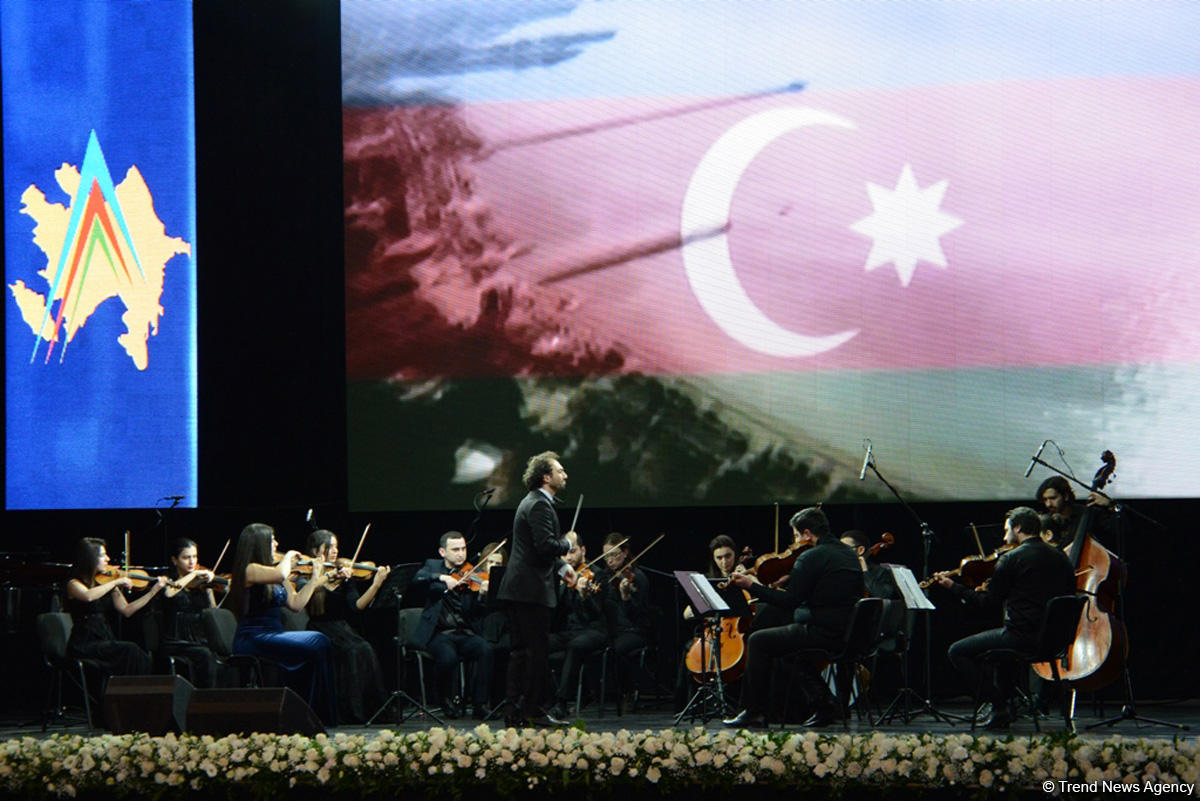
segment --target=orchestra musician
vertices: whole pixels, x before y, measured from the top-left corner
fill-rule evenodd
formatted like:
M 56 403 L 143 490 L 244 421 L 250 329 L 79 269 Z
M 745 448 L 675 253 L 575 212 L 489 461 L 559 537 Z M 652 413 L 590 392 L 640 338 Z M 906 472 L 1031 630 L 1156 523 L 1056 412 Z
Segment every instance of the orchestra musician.
M 732 591 L 741 592 L 741 590 L 729 585 L 723 588 L 715 582 L 726 579 L 734 572 L 744 572 L 745 568 L 737 559 L 735 542 L 729 535 L 721 534 L 716 536 L 708 543 L 709 561 L 705 574 L 707 578 L 714 582 L 714 587 L 723 596 Z M 694 610 L 688 605 L 684 608 L 682 616 L 686 620 L 691 620 L 694 616 Z
M 284 682 L 303 698 L 327 726 L 337 725 L 337 702 L 332 670 L 332 643 L 326 635 L 315 631 L 284 631 L 281 610 L 285 606 L 296 613 L 304 609 L 315 591 L 328 585 L 331 575 L 319 560 L 311 563 L 311 579 L 298 591 L 290 579 L 301 555 L 298 551 L 289 550 L 276 561 L 278 547 L 273 527 L 260 523 L 251 523 L 239 533 L 225 606 L 238 618 L 233 653 L 267 658 L 277 663 L 284 671 Z
M 361 723 L 368 719 L 372 711 L 382 703 L 385 693 L 380 662 L 372 646 L 352 625 L 373 602 L 391 570 L 385 566 L 377 568 L 365 590 L 361 591 L 351 578 L 352 570 L 348 565 L 325 569 L 332 583 L 323 583 L 314 590 L 306 607 L 309 618 L 308 628 L 326 635 L 333 644 L 333 675 L 339 706 L 339 718 L 344 722 Z M 339 557 L 338 537 L 329 530 L 319 529 L 309 533 L 305 548 L 314 561 L 336 565 Z M 298 583 L 302 588 L 306 580 L 302 579 Z
M 1005 521 L 1005 543 L 1014 547 L 999 557 L 992 576 L 979 591 L 954 582 L 946 573 L 935 573 L 938 585 L 953 592 L 961 601 L 1003 608 L 1003 626 L 963 638 L 952 644 L 948 652 L 949 659 L 972 691 L 978 686 L 984 674 L 977 657 L 983 652 L 997 648 L 1031 649 L 1038 635 L 1047 603 L 1052 597 L 1075 594 L 1074 569 L 1066 553 L 1041 539 L 1041 522 L 1037 513 L 1029 507 L 1016 507 L 1007 514 Z M 991 730 L 1006 730 L 1018 715 L 1012 696 L 1014 676 L 998 670 L 986 692 L 993 709 L 984 726 Z
M 590 655 L 603 651 L 607 644 L 606 621 L 603 605 L 604 585 L 597 583 L 591 570 L 583 571 L 586 560 L 586 549 L 578 532 L 570 531 L 565 535 L 571 546 L 564 559 L 576 572 L 576 579 L 572 587 L 561 581 L 558 590 L 558 604 L 550 638 L 550 654 L 563 653 L 563 666 L 555 694 L 555 701 L 550 713 L 555 719 L 566 719 L 571 700 L 575 695 L 580 671 L 584 662 Z
M 187 538 L 179 538 L 173 543 L 170 553 L 172 580 L 162 593 L 161 606 L 163 613 L 164 633 L 162 648 L 167 655 L 184 659 L 190 668 L 189 678 L 194 686 L 208 688 L 217 686 L 219 668 L 215 653 L 209 648 L 202 615 L 205 610 L 216 606 L 212 585 L 214 575 L 212 571 L 199 568 L 197 543 Z
M 635 674 L 629 658 L 631 653 L 646 646 L 650 639 L 651 619 L 648 576 L 639 566 L 627 567 L 631 553 L 629 538 L 619 532 L 611 532 L 603 541 L 604 565 L 597 573 L 597 581 L 608 589 L 604 594 L 604 607 L 611 646 L 617 657 L 616 673 L 621 694 L 621 712 L 625 713 L 632 707 Z
M 518 506 L 514 518 L 510 557 L 496 597 L 507 604 L 512 645 L 507 673 L 505 722 L 510 726 L 563 724 L 561 720 L 539 709 L 549 686 L 549 641 L 552 613 L 558 601 L 554 583 L 555 573 L 570 583 L 575 581 L 575 570 L 562 559 L 570 550 L 570 541 L 560 533 L 560 526 L 554 503 L 556 496 L 565 488 L 568 476 L 556 453 L 548 451 L 530 457 L 522 477 L 528 492 Z
M 865 532 L 857 529 L 852 529 L 842 533 L 840 538 L 841 542 L 853 548 L 863 571 L 867 596 L 888 599 L 901 599 L 901 594 L 890 570 L 877 563 L 867 561 L 866 557 L 870 542 Z
M 142 595 L 133 601 L 127 601 L 123 593 L 134 585 L 128 576 L 101 582 L 96 577 L 110 568 L 105 540 L 86 536 L 78 542 L 69 580 L 66 586 L 67 608 L 72 617 L 73 625 L 68 644 L 68 654 L 102 664 L 107 676 L 116 675 L 143 675 L 151 673 L 151 657 L 135 643 L 116 639 L 108 621 L 107 612 L 112 608 L 127 618 L 143 608 L 166 584 L 166 577 L 158 577 Z
M 1052 475 L 1041 482 L 1036 493 L 1036 504 L 1049 514 L 1061 516 L 1061 534 L 1053 544 L 1064 547 L 1073 541 L 1078 526 L 1083 518 L 1083 512 L 1086 507 L 1097 507 L 1105 511 L 1110 511 L 1112 502 L 1110 498 L 1098 491 L 1090 491 L 1085 503 L 1077 500 L 1071 485 L 1062 475 Z M 1098 534 L 1106 538 L 1113 533 L 1114 526 L 1113 515 L 1109 514 L 1093 515 L 1090 524 L 1092 529 L 1091 534 Z
M 507 624 L 507 615 L 499 604 L 489 604 L 487 599 L 490 591 L 492 571 L 494 567 L 503 567 L 507 561 L 507 551 L 501 542 L 490 542 L 481 549 L 478 560 L 483 564 L 479 570 L 479 579 L 480 597 L 486 607 L 480 627 L 484 637 L 493 643 L 496 659 L 505 659 L 510 647 Z
M 789 522 L 800 544 L 808 546 L 796 559 L 785 587 L 781 590 L 764 586 L 748 573 L 731 575 L 730 582 L 748 591 L 756 598 L 791 615 L 792 623 L 754 631 L 747 640 L 747 660 L 745 688 L 746 708 L 738 715 L 723 722 L 728 726 L 742 728 L 765 727 L 768 723 L 768 709 L 771 703 L 769 682 L 772 660 L 806 647 L 836 648 L 844 636 L 855 604 L 864 594 L 863 572 L 855 552 L 837 539 L 831 531 L 827 517 L 819 507 L 809 507 L 796 513 Z M 839 717 L 840 711 L 828 687 L 820 676 L 815 664 L 803 664 L 797 676 L 811 714 L 803 725 L 813 727 L 826 725 Z
M 483 636 L 480 626 L 484 611 L 480 586 L 467 578 L 467 545 L 464 535 L 457 531 L 447 531 L 440 538 L 437 558 L 427 560 L 412 578 L 409 589 L 426 592 L 425 606 L 411 640 L 413 644 L 428 651 L 433 656 L 437 678 L 437 691 L 443 711 L 451 718 L 462 717 L 466 712 L 462 699 L 454 697 L 453 686 L 460 662 L 475 662 L 474 675 L 470 691 L 473 717 L 481 720 L 486 717 L 495 655 L 494 645 Z

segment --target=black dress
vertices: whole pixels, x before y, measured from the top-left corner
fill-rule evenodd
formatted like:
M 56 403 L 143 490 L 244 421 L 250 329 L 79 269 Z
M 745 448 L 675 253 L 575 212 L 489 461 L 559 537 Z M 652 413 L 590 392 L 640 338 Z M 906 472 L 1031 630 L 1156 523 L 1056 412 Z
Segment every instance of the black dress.
M 191 681 L 195 686 L 209 688 L 217 686 L 218 666 L 215 654 L 208 646 L 202 616 L 203 611 L 210 606 L 208 592 L 184 589 L 173 596 L 168 596 L 165 592 L 161 594 L 164 620 L 163 650 L 166 655 L 183 658 L 189 664 Z
M 68 655 L 101 664 L 107 675 L 145 675 L 151 672 L 151 660 L 149 655 L 134 643 L 116 639 L 108 620 L 108 614 L 114 609 L 110 592 L 95 601 L 88 602 L 67 598 L 67 608 L 72 617 L 73 625 L 68 645 Z
M 347 722 L 365 722 L 382 703 L 385 695 L 380 662 L 372 646 L 350 624 L 359 614 L 356 604 L 360 594 L 352 581 L 344 581 L 337 589 L 324 591 L 324 611 L 316 615 L 311 599 L 308 608 L 310 629 L 324 634 L 333 642 L 333 672 L 339 706 L 339 718 Z

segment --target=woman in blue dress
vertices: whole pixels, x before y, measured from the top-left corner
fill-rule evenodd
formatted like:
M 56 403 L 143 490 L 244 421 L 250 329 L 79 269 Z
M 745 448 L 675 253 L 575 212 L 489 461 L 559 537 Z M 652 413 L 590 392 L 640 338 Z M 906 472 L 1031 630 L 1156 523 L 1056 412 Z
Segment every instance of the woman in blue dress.
M 226 604 L 239 619 L 234 641 L 234 653 L 263 657 L 278 663 L 285 671 L 287 684 L 304 698 L 327 726 L 335 726 L 337 721 L 332 668 L 332 643 L 326 635 L 313 631 L 284 631 L 280 611 L 284 605 L 294 611 L 301 611 L 317 589 L 327 586 L 329 576 L 319 561 L 312 565 L 312 579 L 298 592 L 290 579 L 299 551 L 287 551 L 277 563 L 274 557 L 277 547 L 273 529 L 266 524 L 254 523 L 245 527 L 239 535 Z

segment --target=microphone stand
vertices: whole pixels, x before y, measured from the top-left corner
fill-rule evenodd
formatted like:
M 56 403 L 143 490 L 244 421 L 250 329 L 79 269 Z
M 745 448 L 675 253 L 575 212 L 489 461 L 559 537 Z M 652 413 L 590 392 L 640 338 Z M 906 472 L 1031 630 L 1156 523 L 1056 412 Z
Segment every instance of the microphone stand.
M 475 539 L 477 532 L 478 525 L 482 517 L 483 513 L 495 492 L 495 488 L 488 488 L 476 494 L 473 499 L 473 506 L 477 512 L 470 525 L 469 537 L 467 539 L 468 544 L 472 543 Z
M 956 722 L 967 722 L 967 718 L 942 712 L 935 707 L 931 700 L 931 615 L 925 610 L 924 640 L 925 662 L 924 668 L 925 690 L 925 697 L 922 697 L 909 687 L 902 688 L 896 699 L 904 698 L 905 722 L 921 714 L 928 714 L 936 720 L 952 725 Z M 896 498 L 917 524 L 921 532 L 923 544 L 922 555 L 922 582 L 930 577 L 929 556 L 935 535 L 932 529 L 911 506 L 900 493 L 882 474 L 878 469 L 874 458 L 868 458 L 866 464 L 875 475 Z M 915 709 L 909 712 L 908 701 L 910 696 L 914 702 Z M 896 700 L 889 705 L 889 709 L 896 707 Z
M 1138 715 L 1133 689 L 1129 664 L 1130 660 L 1127 653 L 1122 670 L 1126 702 L 1122 707 L 1119 714 L 1087 725 L 1085 731 L 1102 726 L 1113 726 L 1121 721 L 1131 720 L 1137 723 L 1145 723 L 1188 731 L 1190 726 Z M 1112 509 L 1116 517 L 1116 531 L 1118 556 L 1126 551 L 1125 530 L 1123 515 L 1125 511 L 1133 512 L 1136 516 L 1160 529 L 1166 529 L 1161 523 L 1123 502 L 1113 502 Z M 1069 481 L 1085 489 L 1090 493 L 1094 491 L 1112 501 L 1111 497 L 1104 493 L 1098 491 L 1074 476 L 1044 461 L 1036 454 L 1031 460 L 1031 464 L 1040 464 Z M 1115 617 L 1125 626 L 1125 581 L 1118 581 L 1116 595 L 1116 608 Z M 1074 703 L 1072 698 L 1071 709 L 1073 714 Z

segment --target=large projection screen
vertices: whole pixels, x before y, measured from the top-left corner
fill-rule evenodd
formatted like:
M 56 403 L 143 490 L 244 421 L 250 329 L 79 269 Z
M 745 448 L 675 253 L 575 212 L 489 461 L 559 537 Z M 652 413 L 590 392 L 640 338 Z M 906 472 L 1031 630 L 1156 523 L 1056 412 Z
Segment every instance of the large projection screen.
M 5 293 L 6 506 L 11 509 L 148 507 L 165 498 L 195 505 L 197 485 L 195 230 L 192 10 L 191 0 L 55 2 L 7 0 L 0 5 L 0 45 L 2 49 Z
M 1032 454 L 1049 438 L 1042 457 L 1087 478 L 1106 448 L 1118 455 L 1117 490 L 1126 496 L 1194 497 L 1200 489 L 1200 435 L 1191 406 L 1200 388 L 1200 137 L 1200 68 L 1194 41 L 1200 7 L 1193 3 L 663 1 L 342 2 L 350 502 L 354 508 L 451 508 L 487 486 L 508 502 L 520 495 L 519 470 L 530 453 L 555 448 L 590 505 L 747 504 L 773 500 L 859 500 L 885 496 L 878 481 L 857 481 L 867 440 L 879 469 L 914 498 L 995 499 L 1031 496 L 1045 469 L 1023 476 Z

